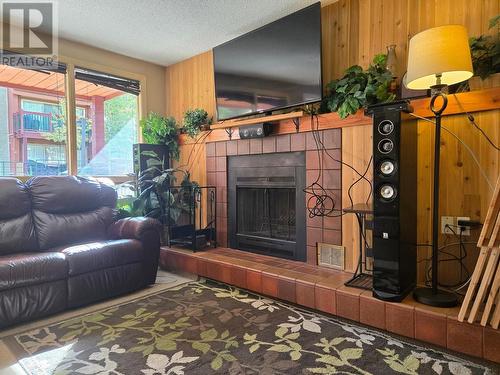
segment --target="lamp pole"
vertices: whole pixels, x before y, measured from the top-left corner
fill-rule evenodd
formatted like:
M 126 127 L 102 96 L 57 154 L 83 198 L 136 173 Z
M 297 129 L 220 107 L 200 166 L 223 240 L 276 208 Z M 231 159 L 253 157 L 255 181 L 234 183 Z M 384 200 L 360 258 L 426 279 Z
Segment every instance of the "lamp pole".
M 447 107 L 448 101 L 446 93 L 447 89 L 447 85 L 441 84 L 441 75 L 436 73 L 436 85 L 431 87 L 432 93 L 432 97 L 430 103 L 430 108 L 435 116 L 434 164 L 433 183 L 433 201 L 432 224 L 432 288 L 417 288 L 414 292 L 414 298 L 419 302 L 429 305 L 439 307 L 451 307 L 456 306 L 458 302 L 456 294 L 438 289 L 439 238 L 439 186 L 440 164 L 440 148 L 441 120 L 442 114 Z M 436 103 L 437 98 L 442 98 L 441 106 L 437 108 Z

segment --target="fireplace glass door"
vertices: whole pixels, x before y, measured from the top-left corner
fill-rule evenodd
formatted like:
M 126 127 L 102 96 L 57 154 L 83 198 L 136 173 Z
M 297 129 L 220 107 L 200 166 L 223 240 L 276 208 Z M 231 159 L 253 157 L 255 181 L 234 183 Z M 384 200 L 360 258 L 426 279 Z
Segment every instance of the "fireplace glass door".
M 302 261 L 306 261 L 305 204 L 305 152 L 289 152 L 257 155 L 248 155 L 232 156 L 228 158 L 228 234 L 230 247 L 237 249 L 278 257 Z
M 296 237 L 295 188 L 261 188 L 237 187 L 237 233 L 250 236 L 276 239 L 288 241 L 295 241 Z

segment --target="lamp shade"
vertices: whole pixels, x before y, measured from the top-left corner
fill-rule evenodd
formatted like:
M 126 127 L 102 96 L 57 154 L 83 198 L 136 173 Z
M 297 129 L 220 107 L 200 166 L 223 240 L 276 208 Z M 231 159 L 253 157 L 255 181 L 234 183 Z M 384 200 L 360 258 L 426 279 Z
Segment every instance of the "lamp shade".
M 436 75 L 441 74 L 441 83 L 450 85 L 464 81 L 472 77 L 473 71 L 467 29 L 461 25 L 446 25 L 425 30 L 417 34 L 410 39 L 409 46 L 408 63 L 406 81 L 406 86 L 410 89 L 420 90 L 421 89 L 427 89 L 436 84 Z

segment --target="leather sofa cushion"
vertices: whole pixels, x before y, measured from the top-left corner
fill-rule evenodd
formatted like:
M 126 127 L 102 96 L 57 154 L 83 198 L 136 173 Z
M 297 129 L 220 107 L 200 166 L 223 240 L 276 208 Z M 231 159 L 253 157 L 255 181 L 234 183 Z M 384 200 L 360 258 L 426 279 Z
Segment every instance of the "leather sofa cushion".
M 37 319 L 65 310 L 67 306 L 68 287 L 67 280 L 58 280 L 40 284 L 2 291 L 0 291 L 0 330 L 11 325 L 26 322 L 31 322 Z
M 115 190 L 110 186 L 102 184 L 95 180 L 74 176 L 37 176 L 29 180 L 26 184 L 31 193 L 33 209 L 54 214 L 72 214 L 93 211 L 103 206 L 115 208 L 117 198 Z
M 116 191 L 111 187 L 100 183 L 95 180 L 72 176 L 52 176 L 48 177 L 35 177 L 29 180 L 26 184 L 31 194 L 33 210 L 33 220 L 40 249 L 47 250 L 55 247 L 93 241 L 105 240 L 107 227 L 114 221 L 116 201 Z
M 29 193 L 25 186 L 18 180 L 14 178 L 0 178 L 0 256 L 5 254 L 34 251 L 38 250 L 38 245 L 31 214 L 31 203 Z
M 102 207 L 95 210 L 88 212 L 69 214 L 56 214 L 35 210 L 33 212 L 33 219 L 35 226 L 40 249 L 45 250 L 49 250 L 55 247 L 95 241 L 105 240 L 107 228 L 113 222 L 114 210 L 108 207 Z
M 138 262 L 142 262 L 144 258 L 144 253 L 142 247 L 141 242 L 137 240 L 125 239 L 127 240 L 116 240 L 90 243 L 68 247 L 60 251 L 66 256 L 69 267 L 69 275 L 73 276 L 98 270 L 115 267 L 121 265 Z
M 56 252 L 48 252 L 44 253 L 25 253 L 0 257 L 0 291 L 52 281 L 66 279 L 68 275 L 68 266 L 64 254 Z
M 84 305 L 101 300 L 110 298 L 136 290 L 146 285 L 143 275 L 141 263 L 130 263 L 132 264 L 121 265 L 113 268 L 109 268 L 70 277 L 67 282 L 68 284 L 68 307 L 72 308 Z

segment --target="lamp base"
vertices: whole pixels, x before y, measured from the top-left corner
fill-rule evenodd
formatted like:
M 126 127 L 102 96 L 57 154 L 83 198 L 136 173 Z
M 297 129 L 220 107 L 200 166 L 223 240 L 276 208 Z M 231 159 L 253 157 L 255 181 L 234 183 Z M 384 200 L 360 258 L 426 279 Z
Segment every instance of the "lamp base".
M 456 294 L 438 289 L 436 293 L 434 293 L 432 288 L 418 288 L 414 291 L 413 296 L 416 301 L 427 305 L 446 308 L 447 307 L 453 307 L 458 305 L 458 299 Z

